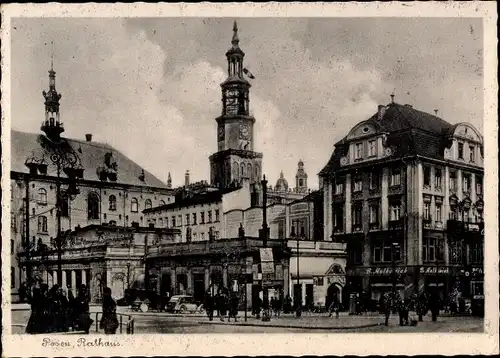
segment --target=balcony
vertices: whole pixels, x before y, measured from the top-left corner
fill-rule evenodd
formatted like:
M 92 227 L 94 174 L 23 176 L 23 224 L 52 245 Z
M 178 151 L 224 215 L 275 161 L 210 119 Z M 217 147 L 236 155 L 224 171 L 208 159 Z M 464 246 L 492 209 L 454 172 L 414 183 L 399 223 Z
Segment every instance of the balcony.
M 432 219 L 430 218 L 426 218 L 428 219 L 423 219 L 423 227 L 426 229 L 431 229 L 432 227 Z
M 484 222 L 464 222 L 459 220 L 453 219 L 447 220 L 447 231 L 450 233 L 459 235 L 465 233 L 475 233 L 482 234 L 484 231 Z
M 369 223 L 369 230 L 372 231 L 380 230 L 380 223 L 378 222 L 372 222 L 374 223 Z
M 389 230 L 399 230 L 403 228 L 403 220 L 401 217 L 400 219 L 394 220 L 390 220 L 388 226 Z

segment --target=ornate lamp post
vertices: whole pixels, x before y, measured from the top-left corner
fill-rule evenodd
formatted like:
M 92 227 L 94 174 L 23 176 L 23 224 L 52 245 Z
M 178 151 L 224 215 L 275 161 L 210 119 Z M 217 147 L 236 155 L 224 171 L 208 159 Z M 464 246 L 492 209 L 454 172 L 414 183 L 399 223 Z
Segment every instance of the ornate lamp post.
M 299 260 L 299 255 L 300 257 L 299 248 L 299 239 L 296 234 L 294 229 L 296 228 L 292 227 L 291 238 L 296 241 L 296 245 L 297 265 L 297 273 L 296 271 L 297 278 L 298 296 L 295 300 L 296 302 L 296 317 L 301 317 L 302 296 L 302 292 L 300 282 L 299 273 L 300 275 Z
M 269 229 L 267 223 L 267 185 L 268 181 L 266 179 L 264 174 L 262 182 L 261 183 L 263 192 L 263 204 L 262 202 L 263 218 L 262 228 L 260 231 L 260 235 L 263 241 L 263 248 L 267 248 L 267 244 L 269 232 Z M 263 283 L 262 287 L 263 291 L 263 299 L 264 313 L 262 319 L 264 321 L 269 321 L 271 316 L 269 313 L 269 304 L 268 289 L 267 285 L 264 285 L 264 276 L 263 278 Z

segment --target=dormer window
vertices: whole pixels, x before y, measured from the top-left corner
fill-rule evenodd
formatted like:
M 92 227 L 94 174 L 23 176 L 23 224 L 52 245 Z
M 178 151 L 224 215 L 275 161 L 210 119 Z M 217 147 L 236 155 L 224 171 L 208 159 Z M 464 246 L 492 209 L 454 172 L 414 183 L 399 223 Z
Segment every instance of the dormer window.
M 470 156 L 469 161 L 472 163 L 476 162 L 475 161 L 475 147 L 473 146 L 469 146 L 469 158 Z
M 464 144 L 462 143 L 458 143 L 458 159 L 464 159 Z
M 376 140 L 372 140 L 370 141 L 369 142 L 369 156 L 372 157 L 376 156 L 377 154 Z
M 362 159 L 363 155 L 363 143 L 356 143 L 355 146 L 355 159 Z

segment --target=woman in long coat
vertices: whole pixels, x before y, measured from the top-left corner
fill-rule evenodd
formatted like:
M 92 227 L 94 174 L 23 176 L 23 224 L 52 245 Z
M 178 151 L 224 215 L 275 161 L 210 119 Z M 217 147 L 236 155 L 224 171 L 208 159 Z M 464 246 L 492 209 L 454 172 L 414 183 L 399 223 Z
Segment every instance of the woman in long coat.
M 48 318 L 47 311 L 47 285 L 42 285 L 39 287 L 35 287 L 33 290 L 33 294 L 30 300 L 31 308 L 31 312 L 29 320 L 26 329 L 26 333 L 31 334 L 35 334 L 44 333 L 48 331 L 47 323 L 46 319 Z

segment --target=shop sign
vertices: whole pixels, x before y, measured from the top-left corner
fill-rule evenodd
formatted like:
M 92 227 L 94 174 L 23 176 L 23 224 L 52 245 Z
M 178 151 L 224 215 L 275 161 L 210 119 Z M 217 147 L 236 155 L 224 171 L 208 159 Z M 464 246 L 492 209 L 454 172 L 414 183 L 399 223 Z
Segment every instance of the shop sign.
M 367 268 L 366 271 L 366 275 L 377 276 L 385 276 L 392 275 L 394 271 L 396 275 L 406 274 L 407 272 L 407 268 L 405 267 L 396 267 L 393 271 L 393 268 L 387 267 L 383 267 L 379 268 Z
M 448 267 L 420 267 L 420 274 L 440 275 L 447 275 L 450 273 Z
M 272 262 L 262 262 L 261 265 L 261 272 L 264 274 L 274 274 L 274 262 L 270 261 Z

